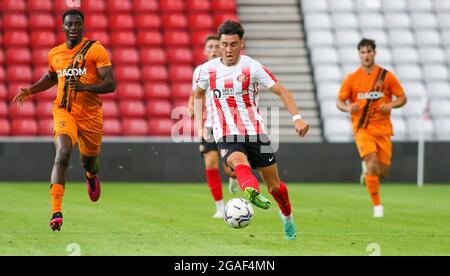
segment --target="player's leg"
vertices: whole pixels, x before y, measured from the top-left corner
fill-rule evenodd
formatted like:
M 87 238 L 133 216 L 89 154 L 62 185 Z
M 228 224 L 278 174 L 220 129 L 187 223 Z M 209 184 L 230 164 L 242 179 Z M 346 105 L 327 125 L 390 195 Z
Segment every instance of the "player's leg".
M 277 203 L 280 209 L 280 216 L 283 222 L 284 228 L 285 238 L 288 240 L 292 240 L 296 239 L 296 230 L 295 223 L 293 217 L 291 204 L 287 187 L 285 183 L 280 180 L 277 166 L 278 165 L 274 164 L 267 167 L 259 168 L 258 171 L 260 173 L 261 177 L 268 188 L 269 193 L 271 194 Z
M 231 194 L 235 194 L 237 192 L 238 186 L 236 175 L 232 169 L 223 162 L 222 163 L 224 171 L 229 178 L 229 182 L 228 187 L 229 191 Z
M 219 170 L 219 155 L 217 150 L 208 150 L 206 144 L 204 144 L 205 148 L 203 153 L 203 157 L 205 162 L 205 167 L 207 182 L 211 193 L 214 199 L 216 206 L 216 212 L 213 216 L 213 218 L 223 218 L 224 209 L 224 205 L 222 189 L 222 184 L 220 175 Z
M 366 164 L 368 172 L 366 178 L 367 188 L 371 198 L 374 208 L 374 217 L 383 217 L 383 208 L 381 204 L 379 191 L 380 189 L 380 182 L 379 178 L 380 174 L 380 165 L 377 153 L 370 153 L 364 157 L 364 161 Z
M 101 131 L 98 131 L 99 127 L 101 129 L 97 122 L 92 122 L 88 125 L 79 124 L 79 129 L 78 140 L 80 152 L 80 158 L 81 164 L 85 172 L 86 181 L 86 185 L 88 189 L 88 194 L 91 201 L 94 202 L 98 201 L 101 194 L 101 185 L 100 180 L 98 176 L 99 170 L 99 166 L 98 157 L 100 153 L 101 147 L 102 135 Z

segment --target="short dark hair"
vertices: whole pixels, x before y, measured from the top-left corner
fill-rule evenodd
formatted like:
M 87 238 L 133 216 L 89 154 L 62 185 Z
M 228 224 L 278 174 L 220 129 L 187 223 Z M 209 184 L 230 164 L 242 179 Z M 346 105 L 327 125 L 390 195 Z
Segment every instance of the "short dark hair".
M 359 50 L 363 47 L 369 47 L 373 49 L 374 51 L 376 48 L 375 40 L 364 38 L 359 42 L 358 46 L 358 50 Z
M 245 32 L 241 24 L 238 22 L 230 20 L 227 20 L 218 27 L 218 35 L 219 39 L 222 35 L 233 35 L 237 34 L 241 40 L 243 37 Z
M 68 9 L 70 10 L 66 10 L 62 16 L 62 20 L 64 23 L 64 21 L 66 17 L 66 16 L 71 15 L 78 15 L 82 18 L 83 24 L 84 22 L 84 16 L 83 12 L 77 9 Z
M 205 45 L 209 42 L 207 41 L 213 40 L 220 41 L 220 39 L 217 35 L 213 34 L 209 35 L 205 40 Z

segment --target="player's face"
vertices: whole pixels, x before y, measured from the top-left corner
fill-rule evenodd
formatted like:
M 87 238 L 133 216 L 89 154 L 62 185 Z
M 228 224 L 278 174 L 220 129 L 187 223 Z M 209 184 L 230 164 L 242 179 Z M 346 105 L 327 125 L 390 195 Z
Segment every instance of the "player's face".
M 238 61 L 240 56 L 240 54 L 242 47 L 242 41 L 237 34 L 233 34 L 235 35 L 221 35 L 221 39 L 220 44 L 222 55 L 224 62 L 227 66 L 235 65 Z
M 359 49 L 359 55 L 361 63 L 363 67 L 371 67 L 375 62 L 376 51 L 371 47 L 367 46 L 364 46 Z
M 67 15 L 65 18 L 63 25 L 63 31 L 65 32 L 66 36 L 66 40 L 71 41 L 81 41 L 83 37 L 84 28 L 84 24 L 82 19 L 81 16 L 77 15 Z
M 212 39 L 208 40 L 205 46 L 204 52 L 208 59 L 209 60 L 216 58 L 220 56 L 220 42 L 217 40 Z

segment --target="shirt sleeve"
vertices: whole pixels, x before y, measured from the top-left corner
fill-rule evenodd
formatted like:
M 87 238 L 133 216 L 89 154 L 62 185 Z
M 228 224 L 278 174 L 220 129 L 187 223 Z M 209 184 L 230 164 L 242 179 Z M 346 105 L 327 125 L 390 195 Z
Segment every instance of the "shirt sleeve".
M 266 68 L 262 65 L 258 63 L 255 63 L 255 74 L 254 76 L 257 83 L 261 84 L 267 88 L 269 89 L 273 86 L 278 83 L 278 81 L 276 77 Z
M 101 44 L 97 43 L 95 44 L 97 45 L 92 45 L 96 48 L 94 49 L 93 49 L 95 53 L 95 57 L 94 57 L 96 65 L 96 68 L 99 68 L 108 66 L 112 66 L 109 56 L 106 50 Z
M 209 74 L 209 70 L 206 64 L 202 65 L 200 70 L 198 79 L 196 83 L 201 89 L 206 90 L 208 89 L 209 85 L 209 78 L 210 78 Z
M 338 97 L 341 101 L 345 101 L 350 99 L 351 97 L 352 90 L 351 83 L 352 85 L 351 77 L 352 76 L 348 75 L 342 84 L 339 92 Z
M 397 97 L 405 95 L 405 92 L 398 79 L 390 72 L 389 71 L 386 77 L 386 83 L 388 86 L 389 91 L 395 96 Z
M 196 68 L 193 74 L 192 81 L 192 89 L 195 89 L 197 85 L 197 80 L 198 82 L 200 74 L 201 70 L 201 66 L 200 66 Z

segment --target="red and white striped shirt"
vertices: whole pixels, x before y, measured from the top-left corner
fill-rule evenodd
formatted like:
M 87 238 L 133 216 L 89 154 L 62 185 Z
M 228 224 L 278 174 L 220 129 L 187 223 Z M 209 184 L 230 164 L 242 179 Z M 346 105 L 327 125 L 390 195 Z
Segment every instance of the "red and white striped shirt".
M 213 113 L 212 100 L 210 96 L 211 90 L 207 88 L 206 95 L 206 112 L 205 116 L 204 127 L 211 129 L 213 128 Z M 197 85 L 197 82 L 199 78 L 202 66 L 203 65 L 198 65 L 200 66 L 197 66 L 193 73 L 192 88 L 195 89 Z
M 213 109 L 213 127 L 214 137 L 217 143 L 222 137 L 235 135 L 242 136 L 249 136 L 267 134 L 265 124 L 258 108 L 259 94 L 259 83 L 269 89 L 279 81 L 264 67 L 257 61 L 247 56 L 242 55 L 238 63 L 232 66 L 227 66 L 222 63 L 220 58 L 211 60 L 202 65 L 201 71 L 197 83 L 199 87 L 205 90 L 212 90 L 208 97 L 211 97 Z

